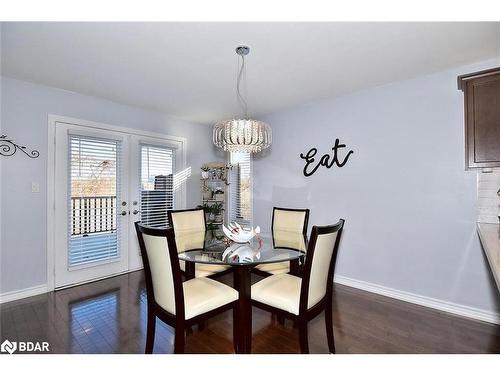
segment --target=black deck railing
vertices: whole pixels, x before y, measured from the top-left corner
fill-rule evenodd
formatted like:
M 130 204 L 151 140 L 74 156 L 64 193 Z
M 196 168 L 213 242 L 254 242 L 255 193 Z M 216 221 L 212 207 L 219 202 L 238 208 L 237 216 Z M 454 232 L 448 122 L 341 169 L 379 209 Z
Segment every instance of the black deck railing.
M 71 197 L 71 219 L 72 235 L 82 235 L 105 232 L 116 230 L 116 196 L 100 196 L 96 197 Z

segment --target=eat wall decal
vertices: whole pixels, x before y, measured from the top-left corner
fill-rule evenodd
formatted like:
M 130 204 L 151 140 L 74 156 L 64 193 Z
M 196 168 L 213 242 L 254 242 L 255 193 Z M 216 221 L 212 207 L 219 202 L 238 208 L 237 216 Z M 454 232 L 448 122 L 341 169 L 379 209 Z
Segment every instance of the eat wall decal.
M 333 156 L 327 153 L 322 156 L 317 163 L 315 157 L 318 151 L 317 148 L 311 148 L 305 155 L 302 153 L 300 154 L 300 158 L 304 159 L 306 163 L 303 169 L 303 173 L 306 178 L 312 175 L 317 171 L 320 166 L 323 166 L 329 169 L 335 165 L 340 168 L 344 166 L 347 162 L 349 158 L 354 152 L 353 150 L 349 150 L 346 156 L 340 162 L 339 149 L 346 148 L 346 144 L 341 144 L 338 138 L 337 138 L 333 147 L 332 146 Z

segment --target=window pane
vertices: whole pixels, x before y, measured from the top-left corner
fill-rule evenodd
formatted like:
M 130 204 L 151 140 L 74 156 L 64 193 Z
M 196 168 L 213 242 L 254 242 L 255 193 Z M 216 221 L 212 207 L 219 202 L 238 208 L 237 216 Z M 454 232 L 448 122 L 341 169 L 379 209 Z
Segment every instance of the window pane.
M 118 141 L 71 135 L 69 139 L 69 191 L 71 192 L 69 202 L 69 246 L 68 263 L 69 267 L 93 262 L 117 259 L 119 254 L 116 204 L 119 193 L 118 185 L 119 151 L 122 144 Z
M 141 202 L 141 222 L 145 225 L 156 227 L 167 227 L 168 223 L 167 211 L 174 208 L 173 178 L 174 166 L 174 150 L 164 147 L 143 144 L 141 147 L 141 176 L 140 180 Z
M 230 153 L 230 163 L 234 166 L 231 172 L 230 193 L 231 197 L 230 202 L 230 220 L 233 221 L 250 226 L 252 223 L 252 175 L 251 154 L 247 153 L 234 153 Z

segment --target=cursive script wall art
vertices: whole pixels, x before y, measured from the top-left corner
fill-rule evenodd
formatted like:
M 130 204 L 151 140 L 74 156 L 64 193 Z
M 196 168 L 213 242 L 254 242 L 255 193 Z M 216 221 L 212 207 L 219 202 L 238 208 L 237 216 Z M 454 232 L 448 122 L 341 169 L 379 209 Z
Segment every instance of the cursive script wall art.
M 330 168 L 335 165 L 340 168 L 344 166 L 347 162 L 349 158 L 355 151 L 349 150 L 347 154 L 341 162 L 339 156 L 339 149 L 347 147 L 345 144 L 341 144 L 338 138 L 337 138 L 333 147 L 332 146 L 333 156 L 328 153 L 323 155 L 317 163 L 315 157 L 318 151 L 317 148 L 311 148 L 305 155 L 302 153 L 300 154 L 300 158 L 304 159 L 306 163 L 303 169 L 304 176 L 308 177 L 315 173 L 320 166 L 323 166 L 329 169 Z
M 39 151 L 35 150 L 33 150 L 29 152 L 26 151 L 26 146 L 22 146 L 15 143 L 11 140 L 9 138 L 8 140 L 6 135 L 2 135 L 1 137 L 0 135 L 0 155 L 5 156 L 11 156 L 15 154 L 17 150 L 19 150 L 29 157 L 32 158 L 37 158 L 39 155 Z

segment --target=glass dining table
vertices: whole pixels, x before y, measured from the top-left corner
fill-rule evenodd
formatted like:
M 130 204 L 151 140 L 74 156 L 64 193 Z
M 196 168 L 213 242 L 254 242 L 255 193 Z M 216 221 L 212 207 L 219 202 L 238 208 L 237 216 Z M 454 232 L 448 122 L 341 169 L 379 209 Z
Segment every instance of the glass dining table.
M 185 262 L 186 279 L 195 278 L 195 263 L 211 265 L 225 265 L 232 267 L 234 278 L 234 287 L 239 293 L 239 297 L 235 324 L 237 329 L 237 339 L 235 343 L 235 352 L 240 353 L 251 353 L 252 324 L 251 295 L 251 271 L 256 265 L 264 264 L 290 262 L 290 274 L 298 274 L 307 248 L 307 238 L 301 233 L 275 230 L 274 235 L 268 234 L 259 234 L 246 243 L 239 243 L 233 242 L 223 236 L 215 237 L 210 231 L 202 232 L 194 232 L 188 231 L 176 234 L 176 242 L 179 253 L 179 260 Z

